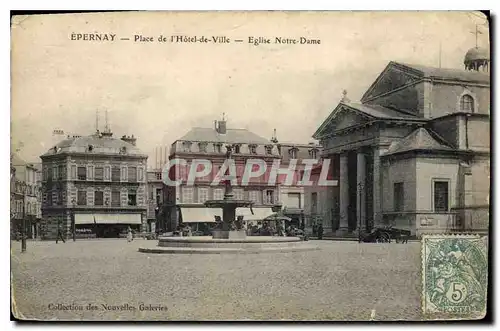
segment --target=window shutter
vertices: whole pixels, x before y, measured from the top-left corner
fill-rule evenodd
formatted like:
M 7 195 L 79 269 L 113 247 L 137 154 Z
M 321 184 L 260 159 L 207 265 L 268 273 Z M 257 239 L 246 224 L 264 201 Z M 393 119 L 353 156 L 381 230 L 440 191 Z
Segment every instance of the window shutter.
M 104 180 L 105 180 L 109 181 L 111 178 L 110 179 L 111 167 L 108 165 L 107 164 L 104 168 Z
M 127 181 L 127 166 L 126 168 L 125 166 L 121 168 L 122 172 L 121 179 L 123 181 Z

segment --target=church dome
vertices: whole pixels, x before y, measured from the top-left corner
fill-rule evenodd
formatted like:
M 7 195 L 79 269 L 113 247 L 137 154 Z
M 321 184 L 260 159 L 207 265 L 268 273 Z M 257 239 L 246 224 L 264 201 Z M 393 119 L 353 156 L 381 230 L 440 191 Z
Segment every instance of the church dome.
M 490 56 L 489 50 L 484 48 L 474 47 L 469 50 L 466 54 L 464 60 L 465 69 L 468 70 L 489 72 Z
M 473 48 L 472 48 L 467 52 L 465 56 L 464 63 L 480 60 L 490 60 L 490 55 L 488 50 L 483 48 L 475 47 Z

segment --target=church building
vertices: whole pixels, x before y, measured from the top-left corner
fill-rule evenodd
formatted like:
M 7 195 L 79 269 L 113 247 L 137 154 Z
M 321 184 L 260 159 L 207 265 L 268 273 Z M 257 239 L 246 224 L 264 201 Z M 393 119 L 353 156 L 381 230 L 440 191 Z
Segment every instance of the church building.
M 359 229 L 369 231 L 375 226 L 391 225 L 398 228 L 410 230 L 417 237 L 424 233 L 461 232 L 487 232 L 489 223 L 490 159 L 490 77 L 489 72 L 490 58 L 488 50 L 476 47 L 468 51 L 465 56 L 463 69 L 447 69 L 395 62 L 390 62 L 364 94 L 359 102 L 351 102 L 344 91 L 343 98 L 313 135 L 323 146 L 322 158 L 329 158 L 339 185 L 335 187 L 329 187 L 324 201 L 330 220 L 322 220 L 326 224 L 331 224 L 332 231 L 339 235 L 355 234 Z

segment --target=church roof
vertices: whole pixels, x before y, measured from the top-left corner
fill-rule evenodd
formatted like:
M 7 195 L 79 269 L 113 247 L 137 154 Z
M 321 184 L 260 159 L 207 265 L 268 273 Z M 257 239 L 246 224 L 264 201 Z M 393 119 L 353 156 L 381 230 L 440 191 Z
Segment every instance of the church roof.
M 91 145 L 91 154 L 109 154 L 132 155 L 143 156 L 144 154 L 135 146 L 130 143 L 123 140 L 107 136 L 103 136 L 96 134 L 86 136 L 73 136 L 63 140 L 50 149 L 44 154 L 41 156 L 47 156 L 65 153 L 85 153 L 89 152 L 89 148 Z
M 181 141 L 209 142 L 232 143 L 243 143 L 250 144 L 248 143 L 261 144 L 271 144 L 270 140 L 264 138 L 246 129 L 226 129 L 226 134 L 219 134 L 216 130 L 212 128 L 208 128 L 194 127 L 187 133 L 178 140 Z
M 332 130 L 332 122 L 333 124 L 341 111 L 352 111 L 361 115 L 369 120 L 385 120 L 408 121 L 426 122 L 426 119 L 408 113 L 385 107 L 379 105 L 358 103 L 347 101 L 341 101 L 320 126 L 313 135 L 313 139 L 320 139 L 323 132 Z
M 416 150 L 435 151 L 450 151 L 454 150 L 450 147 L 440 138 L 434 133 L 432 134 L 426 129 L 421 127 L 417 129 L 401 140 L 392 144 L 385 155 L 399 154 L 402 153 Z
M 464 83 L 490 84 L 490 76 L 488 73 L 479 71 L 461 69 L 439 68 L 415 64 L 402 63 L 391 61 L 380 74 L 362 96 L 361 101 L 364 103 L 376 98 L 381 95 L 418 82 L 425 79 L 433 79 L 449 81 L 457 84 Z
M 411 70 L 415 74 L 423 78 L 434 78 L 459 81 L 471 82 L 490 83 L 490 75 L 484 72 L 450 68 L 439 68 L 435 67 L 412 64 L 395 62 L 391 62 L 389 65 L 393 64 L 397 66 L 403 66 Z
M 378 105 L 370 104 L 366 104 L 350 102 L 342 102 L 342 104 L 355 109 L 365 114 L 373 117 L 379 119 L 421 119 L 416 116 L 389 108 Z

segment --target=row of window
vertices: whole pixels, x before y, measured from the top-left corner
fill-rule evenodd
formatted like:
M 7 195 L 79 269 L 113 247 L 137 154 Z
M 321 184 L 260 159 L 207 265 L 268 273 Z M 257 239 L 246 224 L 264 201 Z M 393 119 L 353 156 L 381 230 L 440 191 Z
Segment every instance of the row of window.
M 205 153 L 209 152 L 208 147 L 208 142 L 198 142 L 198 152 Z M 213 143 L 213 153 L 224 153 L 226 149 L 223 149 L 223 143 Z M 193 142 L 186 141 L 182 143 L 184 153 L 185 152 L 191 152 L 192 150 Z M 248 144 L 248 152 L 251 154 L 257 154 L 257 149 L 258 145 L 254 144 Z M 241 150 L 242 144 L 234 144 L 233 154 L 240 154 Z M 272 151 L 273 147 L 272 145 L 265 145 L 266 154 L 272 155 Z
M 83 180 L 87 180 L 91 179 L 96 180 L 110 180 L 114 182 L 119 182 L 126 179 L 129 182 L 143 181 L 144 177 L 144 172 L 143 168 L 131 167 L 117 167 L 85 166 L 81 166 L 71 165 L 71 177 L 74 179 Z M 44 168 L 43 179 L 48 180 L 56 179 L 61 180 L 66 178 L 66 167 L 61 165 L 55 166 L 51 169 Z
M 436 180 L 437 181 L 433 181 L 433 192 L 432 190 L 433 198 L 433 204 L 435 212 L 449 212 L 449 182 Z M 401 212 L 405 211 L 405 190 L 403 182 L 394 183 L 393 190 L 393 194 L 394 212 Z M 311 213 L 317 213 L 318 203 L 318 196 L 316 191 L 311 194 Z
M 103 206 L 120 207 L 122 206 L 121 193 L 120 191 L 111 191 L 111 202 L 108 197 L 105 200 L 103 191 L 94 191 L 94 198 L 93 202 L 87 200 L 87 191 L 83 190 L 77 190 L 77 197 L 76 201 L 74 201 L 76 205 L 81 206 L 93 205 L 94 206 Z M 62 205 L 64 200 L 63 193 L 60 191 L 58 191 L 55 200 L 53 200 L 53 195 L 49 193 L 46 196 L 45 202 L 47 206 L 56 205 Z M 137 206 L 137 191 L 129 191 L 127 195 L 127 204 L 124 206 Z
M 199 152 L 204 153 L 208 153 L 208 142 L 197 142 Z M 222 153 L 226 151 L 222 149 L 223 143 L 214 143 L 213 146 L 213 153 Z M 298 148 L 294 147 L 288 149 L 288 154 L 291 159 L 296 159 L 297 157 Z M 192 142 L 186 141 L 182 143 L 184 153 L 185 152 L 192 152 Z M 257 149 L 258 145 L 254 144 L 248 144 L 248 152 L 251 154 L 257 154 Z M 314 148 L 309 150 L 309 156 L 314 159 L 316 159 L 318 154 L 318 149 Z M 233 144 L 234 149 L 233 150 L 233 154 L 241 154 L 241 148 L 242 144 Z M 273 155 L 273 145 L 266 145 L 265 150 L 267 155 Z
M 22 216 L 23 210 L 23 201 L 21 200 L 16 200 L 11 202 L 11 213 L 13 213 L 17 216 Z M 24 211 L 26 215 L 37 215 L 40 209 L 38 204 L 37 203 L 33 203 L 27 202 L 26 207 Z
M 224 197 L 224 188 L 218 188 L 212 189 L 204 187 L 197 188 L 197 195 L 195 200 L 195 191 L 193 187 L 182 187 L 182 203 L 203 203 L 208 200 L 212 199 L 217 200 L 222 200 Z M 233 188 L 234 199 L 241 200 L 245 200 L 247 199 L 257 204 L 272 204 L 277 203 L 277 197 L 274 190 L 266 190 L 262 191 L 258 190 L 252 190 L 246 191 L 241 188 Z
M 109 199 L 104 200 L 104 192 L 100 191 L 94 191 L 94 200 L 93 205 L 98 206 L 111 205 L 111 207 L 119 207 L 122 205 L 121 196 L 121 191 L 111 191 L 111 201 L 107 200 Z M 84 206 L 82 205 L 87 205 L 87 191 L 82 190 L 77 192 L 77 205 Z M 129 191 L 127 197 L 127 206 L 137 206 L 137 193 L 134 191 Z M 88 205 L 92 205 L 91 203 Z
M 40 187 L 35 185 L 26 185 L 25 194 L 31 196 L 35 196 L 39 197 L 40 195 Z M 11 180 L 11 192 L 14 193 L 19 194 L 23 194 L 22 189 L 23 182 L 18 181 L 12 182 Z
M 434 212 L 449 212 L 449 181 L 433 181 L 433 191 L 432 189 Z M 393 199 L 394 203 L 394 211 L 399 212 L 405 211 L 405 190 L 403 182 L 394 183 L 393 193 L 394 193 Z

